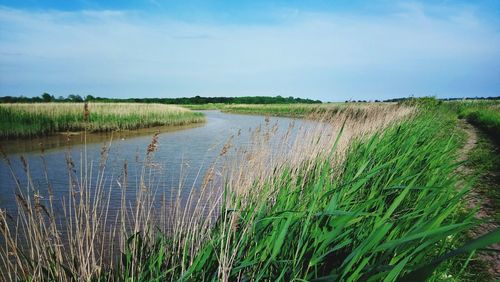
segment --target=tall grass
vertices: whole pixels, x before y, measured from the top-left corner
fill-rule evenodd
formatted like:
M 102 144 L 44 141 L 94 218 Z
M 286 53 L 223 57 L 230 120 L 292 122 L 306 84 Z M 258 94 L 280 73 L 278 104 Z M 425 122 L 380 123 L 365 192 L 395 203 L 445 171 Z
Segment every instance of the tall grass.
M 155 206 L 155 191 L 150 172 L 157 140 L 154 136 L 147 153 L 142 175 L 135 185 L 130 185 L 124 176 L 110 181 L 118 181 L 123 192 L 122 206 L 116 218 L 108 217 L 108 198 L 105 161 L 101 161 L 98 180 L 93 184 L 73 172 L 72 161 L 68 159 L 70 186 L 62 225 L 55 224 L 57 216 L 50 207 L 51 195 L 39 195 L 35 186 L 29 182 L 25 188 L 18 182 L 18 216 L 9 216 L 4 210 L 0 215 L 0 230 L 5 243 L 0 252 L 3 278 L 7 280 L 58 280 L 84 279 L 151 281 L 259 280 L 302 281 L 314 279 L 352 281 L 367 279 L 392 281 L 405 276 L 448 251 L 455 235 L 474 225 L 472 214 L 460 212 L 460 202 L 468 189 L 457 185 L 455 156 L 459 147 L 459 138 L 451 133 L 454 125 L 431 114 L 416 113 L 414 108 L 392 106 L 387 108 L 371 108 L 340 111 L 326 118 L 320 118 L 316 128 L 303 128 L 295 135 L 285 133 L 281 147 L 270 141 L 277 128 L 271 122 L 256 130 L 252 142 L 229 157 L 227 153 L 234 150 L 229 142 L 221 151 L 219 165 L 209 170 L 200 189 L 191 189 L 187 200 L 175 197 L 160 209 Z M 131 202 L 124 197 L 128 189 L 135 189 L 138 200 Z M 89 175 L 92 169 L 82 164 L 81 176 Z M 128 174 L 125 164 L 123 174 Z
M 98 131 L 130 130 L 147 127 L 170 125 L 181 125 L 205 121 L 202 113 L 196 113 L 180 107 L 168 105 L 154 104 L 119 103 L 89 103 L 86 109 L 83 103 L 35 103 L 33 104 L 0 104 L 0 138 L 46 135 L 58 132 L 87 130 L 91 132 Z

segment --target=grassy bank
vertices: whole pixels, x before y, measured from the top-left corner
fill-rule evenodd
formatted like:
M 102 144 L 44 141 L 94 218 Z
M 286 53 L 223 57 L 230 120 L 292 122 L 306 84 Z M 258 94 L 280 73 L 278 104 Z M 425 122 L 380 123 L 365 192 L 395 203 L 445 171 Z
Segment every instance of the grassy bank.
M 153 104 L 119 103 L 91 103 L 85 108 L 83 103 L 38 103 L 34 104 L 0 104 L 0 138 L 25 137 L 47 135 L 58 132 L 87 130 L 91 132 L 121 130 L 131 130 L 141 128 L 157 126 L 182 125 L 204 121 L 203 115 L 180 107 L 167 105 Z
M 275 148 L 266 143 L 274 131 L 272 126 L 261 128 L 254 134 L 254 140 L 234 158 L 223 159 L 231 143 L 221 150 L 222 171 L 209 170 L 199 191 L 192 191 L 186 207 L 177 202 L 170 203 L 159 212 L 168 220 L 160 223 L 151 218 L 153 207 L 151 200 L 155 193 L 147 179 L 149 165 L 145 163 L 143 175 L 137 184 L 126 189 L 136 189 L 138 202 L 130 203 L 123 198 L 120 219 L 106 221 L 106 181 L 117 181 L 126 188 L 128 184 L 124 179 L 108 179 L 104 173 L 101 181 L 88 182 L 71 173 L 70 198 L 73 220 L 62 217 L 68 224 L 66 233 L 53 223 L 59 219 L 50 206 L 41 208 L 40 199 L 52 199 L 45 195 L 28 196 L 25 191 L 38 191 L 32 187 L 18 187 L 19 225 L 4 212 L 0 213 L 0 230 L 6 244 L 0 251 L 4 279 L 38 280 L 48 279 L 64 281 L 79 278 L 121 281 L 130 280 L 138 281 L 275 280 L 282 281 L 327 280 L 356 281 L 366 279 L 392 281 L 403 278 L 410 282 L 429 277 L 436 281 L 456 274 L 440 262 L 455 254 L 468 254 L 472 249 L 486 246 L 481 242 L 452 254 L 448 252 L 459 247 L 457 238 L 474 224 L 473 214 L 463 210 L 461 202 L 469 187 L 458 184 L 456 157 L 461 144 L 460 135 L 456 134 L 454 121 L 439 113 L 425 112 L 415 113 L 415 109 L 402 106 L 392 106 L 387 108 L 370 108 L 337 112 L 328 118 L 334 123 L 318 123 L 317 129 L 300 131 L 292 145 Z M 114 251 L 105 249 L 106 241 L 120 243 Z M 18 243 L 26 238 L 29 252 L 23 252 Z M 151 146 L 145 159 L 152 160 L 155 146 Z M 71 234 L 70 243 L 65 245 L 61 234 Z M 97 202 L 89 200 L 90 191 L 98 191 L 96 196 Z M 132 229 L 124 228 L 122 222 L 132 222 Z M 106 262 L 105 256 L 111 254 L 113 262 Z M 459 260 L 467 265 L 466 255 Z

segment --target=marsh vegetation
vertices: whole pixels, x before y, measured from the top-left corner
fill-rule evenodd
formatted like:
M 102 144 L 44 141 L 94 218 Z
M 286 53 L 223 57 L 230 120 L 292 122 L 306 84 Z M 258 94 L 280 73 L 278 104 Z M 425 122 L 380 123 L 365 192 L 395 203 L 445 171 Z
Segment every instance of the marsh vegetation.
M 37 183 L 16 181 L 17 214 L 10 214 L 3 210 L 0 214 L 0 230 L 3 240 L 0 255 L 3 280 L 82 280 L 141 281 L 272 280 L 291 281 L 328 280 L 355 281 L 368 279 L 373 281 L 461 279 L 477 279 L 468 269 L 472 251 L 498 241 L 498 231 L 477 239 L 464 240 L 463 234 L 480 223 L 463 201 L 475 183 L 456 174 L 458 156 L 465 137 L 457 127 L 456 112 L 446 105 L 418 105 L 382 104 L 373 105 L 310 106 L 306 105 L 254 106 L 236 106 L 224 108 L 241 112 L 304 117 L 316 121 L 313 126 L 300 127 L 291 135 L 291 127 L 276 141 L 277 125 L 267 118 L 253 131 L 250 142 L 234 145 L 230 136 L 205 174 L 200 175 L 200 187 L 175 185 L 171 197 L 161 197 L 152 172 L 159 166 L 155 155 L 159 143 L 157 135 L 153 136 L 141 163 L 140 174 L 133 183 L 128 180 L 128 164 L 124 163 L 120 174 L 111 175 L 107 173 L 108 146 L 103 147 L 99 160 L 92 162 L 82 158 L 78 167 L 68 156 L 67 195 L 58 200 L 49 191 L 43 195 Z M 121 194 L 119 210 L 111 212 L 109 206 L 111 187 L 110 183 L 118 183 Z M 63 201 L 63 213 L 53 208 L 56 201 Z M 30 179 L 30 164 L 24 163 L 23 173 Z M 10 158 L 4 153 L 4 161 L 10 165 Z M 12 169 L 12 178 L 17 179 L 16 172 Z

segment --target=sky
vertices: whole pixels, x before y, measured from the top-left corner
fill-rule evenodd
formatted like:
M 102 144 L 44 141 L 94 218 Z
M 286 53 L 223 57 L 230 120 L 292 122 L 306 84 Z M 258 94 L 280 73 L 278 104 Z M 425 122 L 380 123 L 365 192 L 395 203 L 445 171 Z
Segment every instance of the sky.
M 37 96 L 47 92 L 57 97 L 72 94 L 122 98 L 135 97 L 250 96 L 290 96 L 331 101 L 385 99 L 410 96 L 465 97 L 500 96 L 500 1 L 387 1 L 383 0 L 361 1 L 319 1 L 274 1 L 270 0 L 236 1 L 111 0 L 107 1 L 81 0 L 0 0 L 0 96 Z

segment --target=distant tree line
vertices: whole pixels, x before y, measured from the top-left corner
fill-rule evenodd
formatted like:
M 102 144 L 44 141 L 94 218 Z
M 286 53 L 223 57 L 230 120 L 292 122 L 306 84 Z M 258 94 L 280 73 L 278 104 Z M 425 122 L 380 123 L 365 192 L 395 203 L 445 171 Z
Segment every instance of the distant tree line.
M 346 100 L 345 103 L 367 103 L 376 102 L 374 103 L 383 102 L 399 102 L 397 103 L 407 102 L 416 99 L 418 99 L 414 97 L 406 97 L 402 98 L 395 98 L 383 100 Z M 476 97 L 454 98 L 439 98 L 431 97 L 434 99 L 438 101 L 446 101 L 467 100 L 500 100 L 500 96 L 496 96 L 494 97 Z M 427 97 L 422 97 L 425 98 L 429 98 Z
M 81 102 L 85 101 L 104 102 L 126 102 L 149 103 L 176 104 L 203 104 L 212 103 L 235 104 L 282 104 L 305 103 L 309 104 L 318 103 L 322 103 L 320 100 L 316 100 L 290 97 L 274 96 L 276 97 L 258 96 L 236 97 L 199 97 L 201 96 L 178 98 L 130 98 L 124 99 L 112 98 L 96 97 L 89 95 L 83 97 L 79 95 L 75 95 L 71 94 L 66 97 L 60 96 L 56 98 L 48 93 L 44 93 L 38 97 L 26 97 L 22 96 L 18 97 L 8 96 L 0 97 L 0 103 L 16 103 L 49 102 Z
M 193 97 L 173 98 L 128 98 L 124 99 L 114 98 L 95 97 L 91 95 L 83 96 L 71 94 L 66 97 L 61 96 L 57 97 L 48 93 L 44 93 L 40 96 L 35 97 L 13 96 L 6 96 L 0 97 L 0 103 L 20 103 L 53 102 L 82 102 L 86 101 L 101 102 L 125 102 L 173 104 L 206 104 L 211 103 L 234 104 L 286 104 L 303 103 L 307 104 L 322 103 L 322 101 L 309 99 L 277 96 L 273 97 L 263 96 L 229 97 L 203 97 L 197 96 Z M 360 103 L 377 102 L 402 102 L 413 99 L 415 97 L 406 97 L 404 98 L 395 98 L 383 100 L 346 100 L 345 103 L 352 102 Z M 478 97 L 456 98 L 444 98 L 436 99 L 441 101 L 466 100 L 500 100 L 500 95 L 493 97 Z
M 60 96 L 57 98 L 52 95 L 48 93 L 44 93 L 40 96 L 35 97 L 31 97 L 19 96 L 20 97 L 12 96 L 6 96 L 0 97 L 0 103 L 17 103 L 50 102 L 82 102 L 85 100 L 82 96 L 78 95 L 71 94 L 66 97 Z M 90 95 L 88 95 L 88 97 L 93 97 Z
M 491 96 L 489 97 L 475 97 L 455 98 L 436 98 L 437 100 L 444 101 L 466 100 L 500 100 L 500 96 Z M 402 102 L 415 99 L 415 97 L 407 97 L 403 98 L 395 98 L 391 99 L 383 100 L 383 102 Z M 377 102 L 377 100 L 374 101 Z

